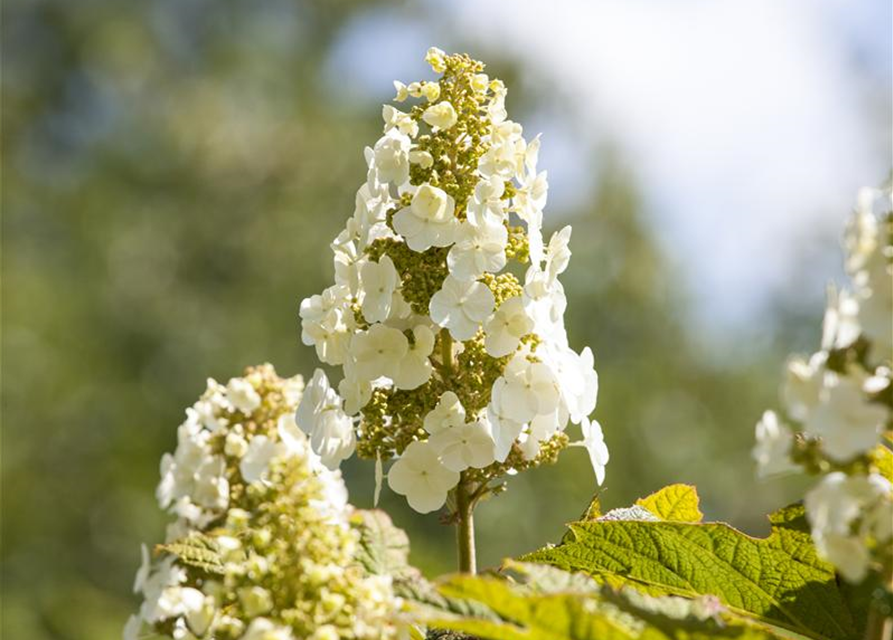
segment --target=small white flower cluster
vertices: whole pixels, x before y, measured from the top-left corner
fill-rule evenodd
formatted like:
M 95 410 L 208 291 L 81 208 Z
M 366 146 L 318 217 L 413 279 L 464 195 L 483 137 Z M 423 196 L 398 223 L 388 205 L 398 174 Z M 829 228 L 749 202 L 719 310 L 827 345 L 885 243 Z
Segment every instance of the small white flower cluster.
M 343 638 L 372 639 L 396 637 L 395 613 L 402 604 L 394 595 L 389 577 L 366 575 L 354 558 L 359 535 L 350 525 L 351 510 L 340 472 L 326 469 L 294 422 L 294 412 L 302 396 L 303 382 L 300 376 L 281 380 L 270 365 L 261 365 L 223 386 L 210 379 L 206 391 L 190 410 L 178 431 L 177 451 L 163 456 L 157 496 L 161 507 L 177 516 L 154 558 L 145 544 L 142 548 L 142 564 L 135 578 L 134 591 L 144 597 L 139 613 L 129 618 L 123 640 L 137 640 L 146 629 L 177 640 L 282 640 Z
M 609 456 L 598 424 L 587 419 L 595 408 L 598 384 L 590 349 L 578 354 L 569 347 L 563 319 L 567 300 L 558 277 L 568 267 L 570 226 L 554 234 L 546 246 L 540 229 L 547 192 L 546 173 L 536 170 L 540 140 L 525 141 L 520 125 L 506 118 L 504 84 L 483 74 L 480 62 L 431 48 L 426 59 L 442 78 L 437 82 L 395 83 L 397 103 L 413 98 L 425 101 L 405 112 L 387 104 L 383 109 L 384 134 L 366 153 L 368 177 L 357 193 L 355 212 L 333 243 L 335 285 L 301 302 L 302 338 L 325 364 L 342 366 L 344 376 L 335 389 L 321 370 L 315 371 L 296 418 L 325 464 L 334 469 L 359 447 L 361 455 L 380 460 L 400 456 L 388 474 L 388 484 L 418 511 L 428 512 L 441 507 L 463 471 L 505 463 L 515 448 L 525 460 L 536 459 L 543 444 L 562 432 L 568 423 L 582 424 L 599 483 Z M 505 270 L 510 259 L 526 266 L 523 282 Z
M 893 427 L 893 286 L 893 203 L 889 184 L 883 189 L 863 189 L 845 235 L 846 265 L 854 291 L 830 291 L 823 329 L 822 348 L 808 358 L 794 357 L 788 363 L 783 398 L 788 417 L 798 428 L 785 424 L 773 411 L 766 411 L 756 428 L 756 445 L 753 452 L 761 476 L 803 469 L 824 477 L 806 497 L 805 506 L 818 550 L 851 582 L 860 582 L 867 574 L 872 564 L 872 549 L 885 547 L 893 535 L 893 498 L 890 481 L 878 472 L 882 460 L 891 456 L 888 446 L 881 443 L 882 434 Z

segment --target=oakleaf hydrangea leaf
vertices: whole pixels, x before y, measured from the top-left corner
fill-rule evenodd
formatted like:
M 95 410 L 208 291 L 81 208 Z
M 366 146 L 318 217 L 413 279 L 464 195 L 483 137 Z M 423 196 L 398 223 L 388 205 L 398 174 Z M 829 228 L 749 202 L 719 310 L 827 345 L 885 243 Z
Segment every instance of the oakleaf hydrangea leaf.
M 613 586 L 631 585 L 650 595 L 713 596 L 734 612 L 817 639 L 842 640 L 860 637 L 867 613 L 850 599 L 838 585 L 832 565 L 818 559 L 801 506 L 795 504 L 770 515 L 772 531 L 766 539 L 753 538 L 723 523 L 653 522 L 638 520 L 592 520 L 572 523 L 563 543 L 527 555 L 521 560 L 546 563 L 569 571 L 581 571 Z M 667 495 L 648 504 L 672 504 Z M 679 510 L 680 517 L 692 515 L 691 511 Z
M 644 498 L 637 500 L 636 504 L 648 510 L 661 520 L 694 523 L 702 522 L 703 514 L 699 508 L 699 498 L 694 486 L 682 484 L 672 484 Z
M 630 593 L 609 591 L 586 594 L 573 592 L 537 594 L 504 580 L 490 577 L 456 576 L 440 588 L 447 596 L 481 603 L 498 615 L 498 619 L 459 619 L 441 620 L 431 623 L 435 627 L 472 634 L 480 639 L 501 640 L 702 640 L 728 638 L 743 640 L 769 640 L 780 637 L 743 621 L 725 616 L 723 608 L 715 604 L 675 597 L 653 597 Z
M 380 510 L 358 510 L 351 516 L 351 525 L 360 532 L 360 543 L 356 555 L 357 559 L 369 573 L 376 575 L 387 575 L 398 577 L 412 570 L 409 564 L 409 540 L 405 532 L 394 525 L 387 514 Z

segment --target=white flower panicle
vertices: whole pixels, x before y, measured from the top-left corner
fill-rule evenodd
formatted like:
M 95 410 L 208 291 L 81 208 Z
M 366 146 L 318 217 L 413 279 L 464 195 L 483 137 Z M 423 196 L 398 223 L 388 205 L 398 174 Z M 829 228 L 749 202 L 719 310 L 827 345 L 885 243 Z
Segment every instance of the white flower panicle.
M 302 399 L 311 396 L 328 443 L 343 417 L 328 408 L 335 393 L 316 378 L 305 392 L 302 377 L 280 379 L 270 365 L 261 365 L 223 386 L 210 379 L 205 393 L 187 412 L 187 419 L 179 428 L 176 452 L 163 456 L 157 496 L 161 507 L 176 516 L 163 543 L 153 555 L 145 545 L 133 589 L 144 598 L 138 613 L 130 618 L 124 632 L 124 640 L 134 640 L 150 635 L 185 640 L 297 640 L 301 638 L 334 638 L 373 639 L 398 637 L 402 601 L 395 596 L 389 579 L 364 573 L 354 557 L 359 539 L 340 472 L 328 469 L 295 423 L 295 412 Z M 320 450 L 337 459 L 337 446 Z
M 893 205 L 889 181 L 882 189 L 862 189 L 844 237 L 845 265 L 852 284 L 852 290 L 829 289 L 820 350 L 807 358 L 798 356 L 789 360 L 782 394 L 789 423 L 785 423 L 773 412 L 767 411 L 756 427 L 756 443 L 753 452 L 761 476 L 800 470 L 823 477 L 805 499 L 806 512 L 818 550 L 849 582 L 859 582 L 890 559 L 886 553 L 893 535 L 893 497 L 889 480 L 881 475 L 882 468 L 890 469 L 893 420 L 893 342 Z
M 432 48 L 426 57 L 438 80 L 395 84 L 397 106 L 383 106 L 383 135 L 366 153 L 368 175 L 357 192 L 355 212 L 333 243 L 335 284 L 301 303 L 302 338 L 325 364 L 340 366 L 344 377 L 334 386 L 317 370 L 297 412 L 297 422 L 326 466 L 333 468 L 355 451 L 378 465 L 397 457 L 387 475 L 389 486 L 422 513 L 439 509 L 457 483 L 474 487 L 476 497 L 502 489 L 492 481 L 501 476 L 552 461 L 568 443 L 567 424 L 582 424 L 598 482 L 602 482 L 607 454 L 597 423 L 587 422 L 596 405 L 598 383 L 591 351 L 575 352 L 569 347 L 563 317 L 566 301 L 559 277 L 569 264 L 571 227 L 565 227 L 545 242 L 541 228 L 548 187 L 546 173 L 537 169 L 540 140 L 525 141 L 521 126 L 507 118 L 504 84 L 485 75 L 482 63 Z M 401 110 L 403 102 L 420 101 Z

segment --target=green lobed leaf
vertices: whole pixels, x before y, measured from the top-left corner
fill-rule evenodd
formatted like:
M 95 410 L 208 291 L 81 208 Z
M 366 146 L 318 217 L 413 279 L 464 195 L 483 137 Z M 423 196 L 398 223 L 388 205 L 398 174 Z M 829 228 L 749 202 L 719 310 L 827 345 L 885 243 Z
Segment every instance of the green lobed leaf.
M 447 596 L 481 603 L 498 615 L 499 619 L 459 619 L 441 620 L 431 623 L 439 628 L 471 634 L 482 639 L 497 640 L 703 640 L 726 638 L 742 640 L 773 640 L 777 636 L 741 621 L 722 616 L 721 608 L 704 607 L 702 602 L 673 597 L 656 598 L 633 593 L 627 594 L 607 590 L 590 593 L 564 592 L 537 594 L 506 581 L 490 577 L 456 576 L 440 588 Z
M 356 555 L 357 559 L 369 573 L 376 575 L 387 575 L 398 577 L 413 571 L 409 563 L 409 540 L 407 534 L 393 524 L 389 516 L 383 511 L 377 510 L 358 510 L 352 515 L 351 525 L 360 532 L 360 544 Z
M 560 545 L 546 548 L 522 557 L 524 561 L 546 563 L 569 571 L 581 571 L 613 586 L 630 585 L 652 595 L 676 595 L 690 597 L 712 595 L 735 612 L 813 638 L 827 640 L 848 640 L 861 636 L 867 613 L 838 586 L 833 567 L 817 557 L 802 506 L 793 505 L 771 515 L 772 532 L 766 539 L 753 538 L 723 523 L 653 522 L 641 520 L 590 520 L 571 524 L 569 533 Z

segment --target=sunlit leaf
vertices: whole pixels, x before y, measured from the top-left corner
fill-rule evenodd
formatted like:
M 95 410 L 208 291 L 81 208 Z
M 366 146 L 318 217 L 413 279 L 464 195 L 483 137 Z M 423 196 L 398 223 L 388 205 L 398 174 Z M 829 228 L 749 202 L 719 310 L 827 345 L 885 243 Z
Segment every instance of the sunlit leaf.
M 818 558 L 806 523 L 802 506 L 796 505 L 778 511 L 771 516 L 772 531 L 766 539 L 753 538 L 723 523 L 650 522 L 641 520 L 600 520 L 572 523 L 563 543 L 527 555 L 521 560 L 547 563 L 566 570 L 581 571 L 612 585 L 631 585 L 651 595 L 714 596 L 734 611 L 814 638 L 842 640 L 860 637 L 867 614 L 860 605 L 854 605 L 837 583 L 833 567 Z M 669 504 L 673 501 L 655 499 L 651 502 Z M 683 516 L 692 515 L 690 510 L 679 510 Z

